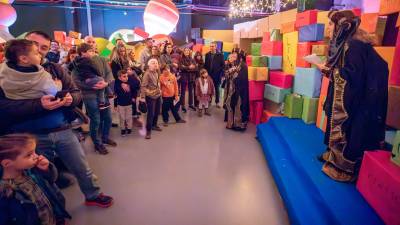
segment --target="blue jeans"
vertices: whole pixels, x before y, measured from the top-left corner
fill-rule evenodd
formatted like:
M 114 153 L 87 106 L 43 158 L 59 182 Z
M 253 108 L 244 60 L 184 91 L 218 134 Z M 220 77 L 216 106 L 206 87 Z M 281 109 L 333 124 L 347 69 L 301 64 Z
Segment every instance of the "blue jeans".
M 38 154 L 42 154 L 48 157 L 51 162 L 54 158 L 57 155 L 71 172 L 72 172 L 77 179 L 81 190 L 84 195 L 86 199 L 92 199 L 97 197 L 100 193 L 100 189 L 97 183 L 93 178 L 93 173 L 87 162 L 85 154 L 77 138 L 71 129 L 66 130 L 47 134 L 42 134 L 36 135 L 38 141 L 37 145 L 36 150 Z
M 106 140 L 109 138 L 109 134 L 112 123 L 111 111 L 110 108 L 105 109 L 103 110 L 99 110 L 98 103 L 96 98 L 83 98 L 83 101 L 85 105 L 86 109 L 87 112 L 90 119 L 90 133 L 93 143 L 96 145 L 102 144 L 102 140 Z M 102 139 L 99 138 L 99 130 L 100 126 L 102 128 L 101 132 L 102 136 Z

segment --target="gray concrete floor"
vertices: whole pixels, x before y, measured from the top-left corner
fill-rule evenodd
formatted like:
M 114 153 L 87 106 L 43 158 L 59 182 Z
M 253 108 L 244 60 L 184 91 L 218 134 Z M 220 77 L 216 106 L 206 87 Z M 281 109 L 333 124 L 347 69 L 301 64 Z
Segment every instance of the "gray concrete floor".
M 67 208 L 74 218 L 69 224 L 78 225 L 274 225 L 289 224 L 286 211 L 267 166 L 260 146 L 255 138 L 255 128 L 252 124 L 246 133 L 237 133 L 226 129 L 223 120 L 223 111 L 215 109 L 212 117 L 199 118 L 192 110 L 183 116 L 189 122 L 185 124 L 172 124 L 161 132 L 154 132 L 151 140 L 143 139 L 144 131 L 136 131 L 129 137 L 120 137 L 118 128 L 112 128 L 113 138 L 119 143 L 117 148 L 109 148 L 110 154 L 106 156 L 95 154 L 92 149 L 92 144 L 90 138 L 83 144 L 90 164 L 95 173 L 99 177 L 102 191 L 113 196 L 116 202 L 110 209 L 103 209 L 95 207 L 87 207 L 83 205 L 83 196 L 76 185 L 63 191 L 67 199 Z

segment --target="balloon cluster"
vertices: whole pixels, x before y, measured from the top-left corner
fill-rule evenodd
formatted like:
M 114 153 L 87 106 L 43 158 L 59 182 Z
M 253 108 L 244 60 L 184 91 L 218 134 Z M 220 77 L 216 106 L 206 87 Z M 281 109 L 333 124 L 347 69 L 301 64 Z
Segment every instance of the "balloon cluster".
M 10 5 L 15 1 L 13 0 L 0 0 L 0 30 L 6 29 L 7 31 L 8 29 L 8 27 L 12 25 L 16 20 L 17 19 L 17 15 L 15 9 Z

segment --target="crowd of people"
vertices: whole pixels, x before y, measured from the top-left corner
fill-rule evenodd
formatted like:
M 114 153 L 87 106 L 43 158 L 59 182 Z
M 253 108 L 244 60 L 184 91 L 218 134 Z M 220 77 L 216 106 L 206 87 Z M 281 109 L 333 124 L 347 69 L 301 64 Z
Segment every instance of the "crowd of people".
M 146 139 L 151 139 L 151 131 L 163 131 L 157 120 L 161 113 L 164 127 L 168 127 L 170 111 L 177 124 L 186 123 L 181 114 L 196 110 L 198 116 L 211 116 L 210 108 L 213 100 L 217 109 L 221 108 L 220 101 L 220 90 L 221 84 L 225 89 L 224 101 L 226 128 L 238 131 L 245 131 L 249 114 L 247 70 L 244 53 L 235 47 L 226 62 L 217 48 L 216 43 L 212 43 L 204 61 L 201 52 L 194 52 L 189 48 L 179 48 L 171 43 L 157 43 L 151 39 L 144 40 L 145 48 L 140 54 L 139 60 L 135 61 L 135 52 L 127 47 L 122 40 L 118 40 L 109 58 L 98 55 L 95 38 L 87 36 L 79 46 L 67 48 L 52 40 L 49 35 L 41 31 L 30 31 L 24 39 L 9 40 L 2 48 L 0 71 L 0 224 L 38 224 L 63 224 L 70 216 L 65 209 L 65 200 L 58 188 L 67 187 L 77 182 L 88 206 L 109 207 L 113 204 L 113 198 L 103 193 L 93 172 L 90 167 L 80 142 L 82 133 L 82 124 L 89 123 L 89 133 L 96 152 L 104 155 L 109 153 L 107 146 L 116 147 L 117 143 L 110 137 L 110 130 L 113 125 L 112 116 L 113 109 L 119 114 L 119 128 L 122 136 L 130 135 L 135 127 L 142 127 L 141 115 L 145 114 Z

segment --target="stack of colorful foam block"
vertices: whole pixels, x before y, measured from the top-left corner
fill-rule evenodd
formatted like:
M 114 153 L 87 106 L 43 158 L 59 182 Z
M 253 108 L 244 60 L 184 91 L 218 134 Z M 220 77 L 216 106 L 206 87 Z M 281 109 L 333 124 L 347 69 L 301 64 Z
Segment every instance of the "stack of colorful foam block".
M 270 34 L 270 38 L 264 38 L 262 43 L 261 44 L 261 56 L 266 57 L 269 70 L 281 70 L 282 68 L 282 61 L 283 49 L 282 34 L 281 34 L 279 29 L 273 29 Z
M 246 62 L 248 66 L 248 73 L 250 98 L 250 121 L 257 125 L 257 124 L 261 123 L 262 114 L 263 110 L 263 99 L 265 84 L 268 80 L 268 58 L 265 56 L 261 56 L 261 43 L 251 43 L 251 55 L 247 55 Z
M 282 116 L 284 110 L 285 104 L 285 100 L 286 96 L 292 94 L 293 79 L 293 75 L 288 74 L 281 71 L 270 71 L 269 78 L 269 83 L 265 85 L 264 98 L 264 103 L 263 122 L 267 122 L 271 117 L 275 117 Z
M 294 85 L 293 94 L 286 96 L 285 101 L 284 113 L 286 117 L 302 119 L 306 123 L 315 123 L 317 120 L 317 114 L 321 85 L 321 74 L 319 70 L 315 68 L 311 68 L 311 65 L 302 58 L 309 55 L 313 52 L 317 55 L 324 57 L 327 52 L 327 47 L 322 41 L 324 37 L 324 24 L 317 24 L 317 10 L 310 10 L 297 14 L 297 15 L 295 24 L 295 28 L 299 30 L 299 34 L 297 48 L 296 63 L 296 67 L 294 79 Z
M 81 33 L 73 31 L 69 31 L 68 36 L 67 36 L 66 32 L 62 31 L 54 31 L 54 40 L 55 40 L 61 44 L 63 44 L 71 47 L 72 46 L 77 46 L 84 42 L 83 41 L 81 38 Z
M 229 55 L 232 51 L 234 46 L 234 43 L 232 42 L 223 42 L 222 51 L 223 49 L 224 60 L 228 60 L 227 59 Z

